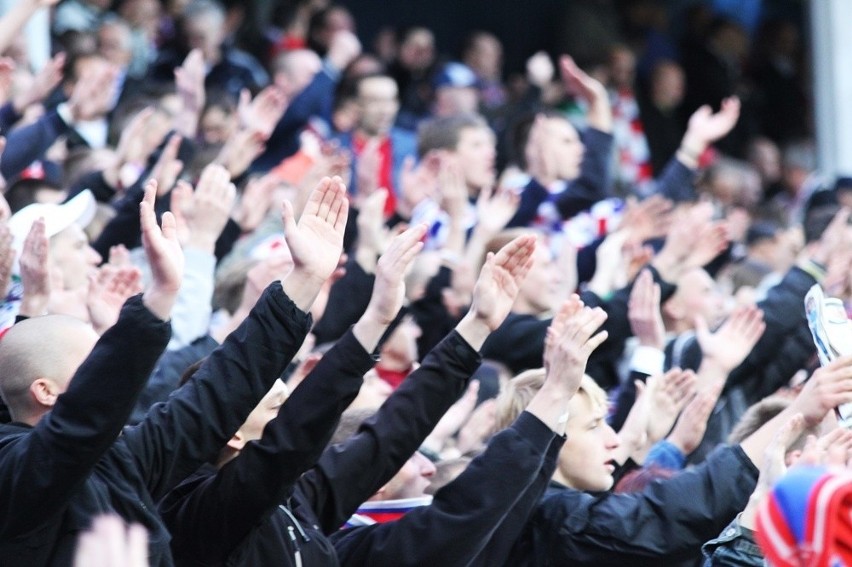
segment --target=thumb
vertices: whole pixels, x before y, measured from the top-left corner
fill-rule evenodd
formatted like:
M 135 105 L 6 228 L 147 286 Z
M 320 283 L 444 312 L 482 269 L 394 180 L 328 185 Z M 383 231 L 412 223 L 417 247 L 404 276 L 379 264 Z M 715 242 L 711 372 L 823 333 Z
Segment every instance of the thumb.
M 282 220 L 284 225 L 285 231 L 285 235 L 290 235 L 296 228 L 296 222 L 294 217 L 294 213 L 292 203 L 288 200 L 284 200 L 282 208 Z

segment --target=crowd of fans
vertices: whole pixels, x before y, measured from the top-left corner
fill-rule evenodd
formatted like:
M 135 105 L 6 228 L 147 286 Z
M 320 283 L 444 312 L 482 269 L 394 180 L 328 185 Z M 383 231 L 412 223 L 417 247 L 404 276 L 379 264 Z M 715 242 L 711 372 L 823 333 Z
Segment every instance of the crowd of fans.
M 803 299 L 816 283 L 832 296 L 852 301 L 852 180 L 828 178 L 816 170 L 797 23 L 765 19 L 748 26 L 698 3 L 689 10 L 680 42 L 657 1 L 632 2 L 623 20 L 608 19 L 596 2 L 574 2 L 563 54 L 532 53 L 521 75 L 503 72 L 501 39 L 486 31 L 471 32 L 454 58 L 440 54 L 430 29 L 383 30 L 365 50 L 347 8 L 321 0 L 246 3 L 209 0 L 19 0 L 0 19 L 0 166 L 4 187 L 0 210 L 0 565 L 365 565 L 852 565 L 851 431 L 839 426 L 833 408 L 852 401 L 852 355 L 819 367 Z

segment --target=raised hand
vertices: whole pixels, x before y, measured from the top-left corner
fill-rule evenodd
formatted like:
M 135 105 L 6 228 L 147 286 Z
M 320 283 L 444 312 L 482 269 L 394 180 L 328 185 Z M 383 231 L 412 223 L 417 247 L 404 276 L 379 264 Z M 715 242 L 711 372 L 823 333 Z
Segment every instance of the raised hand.
M 337 266 L 342 248 L 343 234 L 348 215 L 348 201 L 346 197 L 346 189 L 339 176 L 331 179 L 325 177 L 311 194 L 301 217 L 297 223 L 294 218 L 291 204 L 285 201 L 282 217 L 285 229 L 285 237 L 293 258 L 295 269 L 323 282 L 328 278 Z
M 555 74 L 555 68 L 549 54 L 543 51 L 539 51 L 530 57 L 526 62 L 526 75 L 529 83 L 541 89 L 543 89 L 551 83 Z
M 646 398 L 648 405 L 648 418 L 646 429 L 649 444 L 652 445 L 663 438 L 671 431 L 676 419 L 695 392 L 696 380 L 695 374 L 689 370 L 672 369 L 660 376 L 650 377 L 646 390 Z
M 374 273 L 378 256 L 383 254 L 388 245 L 389 237 L 389 232 L 384 223 L 384 209 L 387 196 L 387 189 L 380 189 L 362 201 L 357 219 L 358 231 L 358 238 L 355 258 L 361 268 L 368 273 Z
M 456 434 L 468 420 L 476 407 L 480 382 L 476 380 L 471 380 L 464 394 L 448 409 L 421 446 L 427 448 L 436 454 L 440 454 L 449 438 Z
M 486 325 L 490 331 L 496 330 L 510 312 L 518 293 L 521 284 L 532 264 L 532 256 L 536 243 L 536 238 L 533 234 L 515 238 L 495 254 L 490 252 L 474 287 L 471 312 L 475 317 Z
M 681 413 L 667 440 L 674 445 L 685 455 L 691 454 L 700 444 L 705 434 L 708 420 L 715 406 L 724 384 L 720 383 L 713 388 L 697 393 L 687 405 Z
M 118 71 L 114 66 L 104 63 L 95 65 L 79 79 L 75 85 L 68 103 L 68 107 L 73 122 L 87 121 L 103 116 L 112 109 L 116 98 L 116 93 L 118 86 L 116 79 Z
M 575 295 L 566 301 L 557 313 L 548 329 L 545 342 L 544 363 L 548 381 L 557 382 L 562 390 L 572 396 L 576 393 L 585 370 L 588 359 L 592 352 L 605 341 L 608 335 L 607 331 L 598 331 L 607 318 L 607 314 L 600 308 L 591 309 L 584 306 L 577 296 Z
M 588 102 L 589 108 L 587 119 L 588 125 L 604 132 L 610 132 L 612 128 L 612 113 L 607 92 L 604 86 L 598 81 L 580 69 L 570 56 L 564 55 L 560 58 L 560 68 L 563 84 L 567 92 Z
M 840 405 L 852 402 L 852 355 L 847 355 L 839 358 L 827 365 L 816 370 L 792 404 L 792 409 L 803 414 L 808 427 L 812 427 L 821 422 L 828 412 Z
M 90 530 L 82 533 L 75 551 L 74 560 L 74 567 L 109 567 L 119 565 L 126 567 L 148 567 L 148 538 L 146 529 L 138 523 L 125 527 L 123 520 L 116 516 L 102 516 L 95 519 Z
M 171 212 L 164 213 L 162 219 L 162 228 L 158 227 L 154 206 L 158 189 L 156 180 L 152 178 L 147 181 L 144 188 L 144 197 L 140 205 L 140 222 L 142 233 L 142 242 L 152 274 L 152 283 L 143 296 L 143 301 L 148 309 L 162 320 L 168 320 L 182 281 L 184 266 L 184 256 L 178 240 L 175 219 Z
M 141 286 L 141 273 L 139 269 L 131 266 L 121 267 L 106 264 L 99 269 L 97 274 L 90 275 L 86 305 L 92 327 L 100 335 L 115 324 L 118 319 L 121 308 L 128 298 L 142 291 Z
M 197 133 L 198 121 L 206 100 L 205 81 L 206 71 L 203 53 L 200 49 L 193 49 L 187 56 L 181 66 L 175 69 L 175 82 L 177 94 L 182 104 L 181 109 L 175 121 L 177 130 L 184 136 L 194 138 Z
M 405 296 L 404 277 L 415 257 L 423 247 L 422 239 L 428 227 L 424 224 L 420 224 L 410 228 L 393 238 L 387 250 L 377 262 L 375 281 L 371 298 L 365 314 L 370 316 L 383 325 L 389 325 L 397 315 L 403 304 Z
M 0 223 L 0 297 L 6 297 L 11 280 L 11 276 L 15 258 L 15 252 L 13 248 L 13 237 L 8 227 L 5 223 Z
M 516 213 L 520 204 L 520 195 L 507 188 L 498 188 L 494 191 L 490 188 L 483 188 L 479 193 L 476 204 L 477 216 L 477 224 L 474 228 L 493 236 L 502 231 Z
M 681 153 L 685 153 L 689 157 L 697 160 L 708 146 L 727 135 L 735 126 L 740 114 L 741 105 L 738 97 L 730 97 L 723 100 L 719 111 L 714 113 L 708 105 L 704 105 L 695 111 L 690 118 L 681 146 Z
M 632 331 L 639 341 L 640 346 L 648 346 L 661 350 L 665 347 L 665 328 L 660 307 L 661 293 L 659 285 L 654 282 L 651 271 L 646 269 L 641 272 L 635 281 L 630 296 L 628 306 L 628 317 Z
M 178 159 L 178 155 L 182 139 L 179 134 L 173 134 L 168 139 L 151 171 L 151 178 L 155 180 L 158 191 L 157 196 L 162 196 L 169 192 L 174 186 L 183 168 L 183 162 Z
M 260 135 L 263 140 L 267 140 L 285 112 L 289 101 L 284 90 L 274 85 L 263 88 L 249 103 L 244 95 L 240 97 L 239 115 L 241 128 L 254 132 Z
M 624 215 L 619 226 L 619 230 L 626 230 L 630 235 L 630 241 L 642 243 L 650 239 L 664 237 L 670 229 L 672 218 L 672 211 L 673 205 L 671 201 L 659 195 L 653 195 L 641 201 L 628 200 Z
M 223 146 L 215 160 L 226 167 L 232 178 L 236 178 L 243 174 L 253 162 L 265 149 L 265 139 L 262 133 L 246 129 L 240 129 L 237 133 L 229 138 Z
M 236 198 L 236 190 L 226 169 L 218 164 L 210 164 L 203 170 L 194 192 L 189 188 L 188 194 L 190 198 L 188 203 L 182 203 L 187 207 L 182 212 L 186 217 L 189 234 L 185 245 L 206 251 L 212 254 L 215 248 L 215 244 L 227 222 Z
M 58 53 L 50 60 L 45 65 L 34 77 L 33 81 L 28 89 L 20 91 L 13 96 L 12 103 L 17 113 L 22 114 L 31 105 L 43 101 L 56 87 L 62 81 L 62 74 L 66 59 L 65 53 Z
M 233 220 L 238 224 L 244 233 L 248 233 L 254 231 L 268 215 L 273 204 L 275 191 L 282 184 L 274 175 L 265 175 L 261 177 L 251 179 L 244 188 L 237 207 L 232 215 Z
M 761 310 L 752 306 L 737 308 L 715 333 L 710 332 L 705 321 L 700 317 L 696 317 L 696 337 L 702 350 L 702 371 L 705 364 L 712 364 L 720 371 L 726 375 L 742 363 L 751 351 L 764 332 L 766 326 L 763 320 L 763 314 Z
M 51 292 L 51 280 L 49 266 L 49 241 L 46 235 L 46 226 L 43 218 L 39 218 L 33 224 L 24 242 L 19 260 L 19 266 L 23 293 L 22 302 L 19 310 L 20 314 L 32 317 L 43 315 L 47 313 Z
M 397 203 L 397 211 L 405 218 L 410 218 L 416 206 L 425 200 L 437 196 L 437 177 L 434 170 L 427 165 L 428 158 L 424 158 L 421 163 L 416 165 L 413 157 L 408 157 L 404 160 L 400 176 L 400 194 Z

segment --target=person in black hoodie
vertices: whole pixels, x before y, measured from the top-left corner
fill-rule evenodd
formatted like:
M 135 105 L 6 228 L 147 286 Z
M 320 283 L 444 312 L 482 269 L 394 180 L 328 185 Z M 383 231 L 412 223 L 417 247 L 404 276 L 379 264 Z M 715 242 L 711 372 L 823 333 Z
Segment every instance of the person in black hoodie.
M 212 354 L 191 380 L 165 403 L 155 406 L 142 423 L 122 431 L 137 396 L 170 338 L 167 320 L 181 281 L 182 259 L 171 214 L 165 214 L 163 233 L 157 228 L 153 211 L 156 182 L 150 181 L 140 210 L 145 245 L 153 268 L 154 284 L 142 297 L 129 300 L 115 326 L 106 332 L 81 366 L 87 351 L 80 326 L 66 320 L 34 319 L 10 330 L 0 345 L 0 390 L 17 423 L 0 426 L 0 557 L 4 566 L 70 565 L 77 535 L 88 528 L 94 516 L 114 512 L 127 521 L 142 524 L 149 532 L 149 559 L 152 566 L 174 564 L 168 546 L 169 536 L 153 504 L 180 481 L 218 453 L 296 353 L 308 331 L 311 317 L 306 313 L 323 284 L 337 266 L 348 209 L 343 182 L 325 178 L 312 196 L 297 226 L 290 207 L 285 205 L 284 222 L 296 269 L 285 281 L 272 283 L 245 322 Z
M 357 393 L 361 375 L 372 363 L 368 353 L 377 346 L 379 337 L 400 306 L 404 290 L 400 279 L 403 269 L 388 270 L 390 251 L 381 259 L 372 301 L 361 321 L 329 352 L 264 431 L 259 442 L 246 445 L 239 456 L 215 471 L 202 471 L 179 486 L 161 503 L 160 512 L 172 531 L 174 555 L 182 565 L 336 565 L 340 563 L 328 537 L 342 526 L 360 505 L 389 481 L 429 434 L 445 411 L 458 399 L 481 360 L 477 350 L 508 313 L 521 280 L 528 270 L 536 239 L 521 236 L 489 259 L 478 281 L 471 310 L 451 334 L 426 356 L 421 366 L 405 380 L 374 417 L 367 420 L 350 440 L 325 449 L 314 466 L 305 466 L 307 453 L 323 446 L 314 440 L 330 438 L 340 413 Z M 425 227 L 415 227 L 397 238 L 397 242 L 422 236 Z M 368 335 L 362 334 L 366 324 L 375 329 Z M 342 353 L 347 351 L 348 365 L 342 364 Z M 299 478 L 298 468 L 310 468 Z

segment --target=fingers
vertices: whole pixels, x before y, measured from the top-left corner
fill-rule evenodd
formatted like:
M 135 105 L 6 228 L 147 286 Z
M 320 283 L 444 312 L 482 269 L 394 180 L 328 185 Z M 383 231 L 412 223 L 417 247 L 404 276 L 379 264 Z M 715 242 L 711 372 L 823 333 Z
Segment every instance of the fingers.
M 143 200 L 140 203 L 140 223 L 143 234 L 149 234 L 156 232 L 157 226 L 154 210 L 155 199 L 158 189 L 158 183 L 156 179 L 151 178 L 145 183 Z
M 524 235 L 516 238 L 499 250 L 494 260 L 494 264 L 505 269 L 517 280 L 524 277 L 532 264 L 532 256 L 535 249 L 537 238 L 535 235 Z
M 305 215 L 318 215 L 320 206 L 323 201 L 325 195 L 329 190 L 331 183 L 331 179 L 328 177 L 323 177 L 319 182 L 317 186 L 310 194 L 303 213 Z

